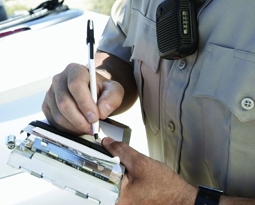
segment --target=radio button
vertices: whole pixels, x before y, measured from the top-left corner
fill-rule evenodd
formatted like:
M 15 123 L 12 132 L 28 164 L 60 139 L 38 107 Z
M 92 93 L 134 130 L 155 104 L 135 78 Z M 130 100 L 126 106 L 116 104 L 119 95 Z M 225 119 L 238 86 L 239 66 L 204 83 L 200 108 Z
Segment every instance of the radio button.
M 186 60 L 184 59 L 180 59 L 179 61 L 179 65 L 178 65 L 180 70 L 184 69 L 186 66 Z
M 174 132 L 175 128 L 175 126 L 173 122 L 171 121 L 169 121 L 168 125 L 168 129 L 172 132 Z

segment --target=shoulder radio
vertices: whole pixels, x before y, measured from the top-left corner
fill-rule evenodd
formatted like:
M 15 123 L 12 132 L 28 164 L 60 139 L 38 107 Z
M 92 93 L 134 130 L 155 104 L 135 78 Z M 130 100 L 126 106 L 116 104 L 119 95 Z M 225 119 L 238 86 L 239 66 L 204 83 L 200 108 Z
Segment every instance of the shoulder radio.
M 164 0 L 158 7 L 156 13 L 156 29 L 157 39 L 159 54 L 162 58 L 170 60 L 176 60 L 191 55 L 196 52 L 198 45 L 198 29 L 196 13 L 196 5 L 194 0 Z

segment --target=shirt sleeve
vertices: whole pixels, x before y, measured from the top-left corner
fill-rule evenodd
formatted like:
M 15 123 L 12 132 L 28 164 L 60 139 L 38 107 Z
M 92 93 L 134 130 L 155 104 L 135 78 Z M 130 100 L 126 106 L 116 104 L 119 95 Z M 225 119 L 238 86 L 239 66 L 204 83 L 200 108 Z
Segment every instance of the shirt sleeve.
M 107 23 L 100 40 L 99 45 L 97 49 L 114 55 L 120 58 L 130 64 L 131 52 L 131 47 L 124 47 L 123 45 L 126 39 L 126 32 L 128 29 L 129 22 L 129 18 L 130 18 L 128 14 L 129 8 L 128 1 L 124 0 L 117 0 L 114 4 L 111 11 L 111 15 Z

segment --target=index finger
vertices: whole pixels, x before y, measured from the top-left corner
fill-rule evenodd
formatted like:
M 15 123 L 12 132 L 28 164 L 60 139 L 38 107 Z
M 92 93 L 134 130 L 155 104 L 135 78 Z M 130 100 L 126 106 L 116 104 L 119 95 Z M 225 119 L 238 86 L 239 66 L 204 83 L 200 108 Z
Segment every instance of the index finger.
M 92 98 L 90 89 L 89 88 L 89 80 L 90 82 L 88 69 L 84 66 L 83 65 L 75 64 L 75 66 L 70 65 L 70 68 L 68 72 L 68 78 L 67 80 L 68 88 L 72 96 L 76 102 L 78 107 L 83 114 L 86 118 L 88 122 L 93 123 L 99 120 L 99 118 L 98 109 L 96 104 Z

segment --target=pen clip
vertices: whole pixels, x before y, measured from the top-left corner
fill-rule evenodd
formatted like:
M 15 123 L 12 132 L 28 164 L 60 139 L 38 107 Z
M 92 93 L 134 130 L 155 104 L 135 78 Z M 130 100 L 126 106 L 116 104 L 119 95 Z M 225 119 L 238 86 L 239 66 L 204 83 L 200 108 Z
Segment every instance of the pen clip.
M 88 20 L 87 25 L 87 44 L 91 44 L 89 45 L 90 47 L 90 59 L 94 59 L 94 45 L 95 41 L 94 36 L 94 25 L 92 20 Z

